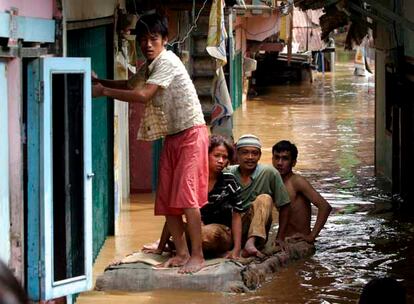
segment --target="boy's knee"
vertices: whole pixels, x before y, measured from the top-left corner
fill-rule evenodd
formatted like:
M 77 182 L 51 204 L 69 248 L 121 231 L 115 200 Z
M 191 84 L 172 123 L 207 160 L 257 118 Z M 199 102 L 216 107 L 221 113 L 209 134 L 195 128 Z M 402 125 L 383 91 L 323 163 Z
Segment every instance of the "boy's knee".
M 260 199 L 259 200 L 264 202 L 268 202 L 272 203 L 272 197 L 268 194 L 262 194 L 258 195 L 256 199 Z
M 271 209 L 273 206 L 273 202 L 272 197 L 268 194 L 259 194 L 256 199 L 253 203 L 254 206 L 260 206 Z

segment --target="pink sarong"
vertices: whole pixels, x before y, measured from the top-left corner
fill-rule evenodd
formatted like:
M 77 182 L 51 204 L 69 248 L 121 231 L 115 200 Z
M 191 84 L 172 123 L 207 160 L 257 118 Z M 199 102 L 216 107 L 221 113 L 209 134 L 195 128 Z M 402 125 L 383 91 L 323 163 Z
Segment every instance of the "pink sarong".
M 177 134 L 166 136 L 162 150 L 160 160 L 159 172 L 154 214 L 157 215 L 182 215 L 185 208 L 200 208 L 207 202 L 208 188 L 208 133 L 206 125 L 201 125 L 192 127 Z

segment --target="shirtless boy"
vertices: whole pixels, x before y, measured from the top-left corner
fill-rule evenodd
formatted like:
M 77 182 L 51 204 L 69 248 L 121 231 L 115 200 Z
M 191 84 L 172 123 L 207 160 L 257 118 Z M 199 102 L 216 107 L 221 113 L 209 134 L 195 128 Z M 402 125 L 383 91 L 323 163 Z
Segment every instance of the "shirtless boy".
M 282 177 L 284 183 L 289 195 L 291 203 L 291 208 L 286 235 L 291 236 L 295 235 L 310 243 L 314 242 L 324 225 L 332 209 L 330 205 L 311 185 L 305 178 L 293 172 L 292 169 L 296 165 L 298 152 L 296 146 L 289 141 L 283 140 L 274 145 L 272 149 L 272 157 L 273 166 L 278 170 Z M 317 207 L 318 211 L 316 221 L 314 226 L 311 230 L 311 203 Z

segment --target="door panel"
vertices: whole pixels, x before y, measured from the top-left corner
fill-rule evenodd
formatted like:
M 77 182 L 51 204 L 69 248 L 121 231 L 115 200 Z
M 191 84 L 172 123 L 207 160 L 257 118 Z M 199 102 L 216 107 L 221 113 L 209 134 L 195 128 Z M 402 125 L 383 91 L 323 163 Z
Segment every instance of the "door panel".
M 92 287 L 92 188 L 91 131 L 91 105 L 90 62 L 89 58 L 42 58 L 34 61 L 28 65 L 28 228 L 28 287 L 29 295 L 32 300 L 46 300 L 84 291 Z
M 97 256 L 107 236 L 114 234 L 114 191 L 113 130 L 113 102 L 108 101 L 108 98 L 102 97 L 93 100 L 92 107 L 92 153 L 93 157 L 92 164 L 95 175 L 93 182 L 93 245 L 94 259 Z M 113 37 L 112 26 L 99 26 L 101 27 L 73 30 L 67 31 L 68 56 L 75 57 L 90 57 L 93 70 L 97 73 L 100 78 L 112 78 L 113 65 L 112 42 Z

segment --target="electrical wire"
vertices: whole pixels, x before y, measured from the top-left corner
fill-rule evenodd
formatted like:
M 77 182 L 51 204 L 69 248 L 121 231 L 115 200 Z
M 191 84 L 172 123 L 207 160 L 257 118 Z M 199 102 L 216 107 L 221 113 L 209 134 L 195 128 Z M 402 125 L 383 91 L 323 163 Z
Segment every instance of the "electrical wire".
M 205 0 L 196 17 L 192 25 L 186 34 L 187 35 L 184 35 L 183 39 L 182 39 L 171 44 L 167 44 L 171 47 L 172 47 L 177 44 L 181 44 L 185 42 L 185 41 L 189 36 L 193 30 L 193 29 L 197 27 L 197 22 L 199 18 L 201 13 L 205 7 L 206 4 L 208 0 Z M 193 3 L 194 6 L 193 7 L 194 9 L 195 4 Z
M 172 47 L 177 44 L 181 44 L 185 42 L 188 38 L 191 33 L 197 26 L 197 22 L 208 0 L 205 0 L 196 17 L 192 25 L 188 31 L 184 36 L 183 39 L 168 44 L 169 47 Z M 289 10 L 294 7 L 294 5 L 302 2 L 306 0 L 299 0 L 297 1 L 291 1 L 293 2 L 288 1 L 284 6 L 275 7 L 274 9 L 280 11 L 288 9 L 289 12 Z M 265 33 L 270 31 L 274 28 L 272 26 L 272 28 L 264 30 L 264 31 L 257 33 L 252 33 L 248 31 L 244 28 L 242 28 L 245 32 L 251 35 L 255 35 Z M 193 9 L 194 11 L 195 4 L 193 1 Z M 135 6 L 135 2 L 134 0 L 134 4 Z M 261 1 L 264 2 L 266 1 Z

